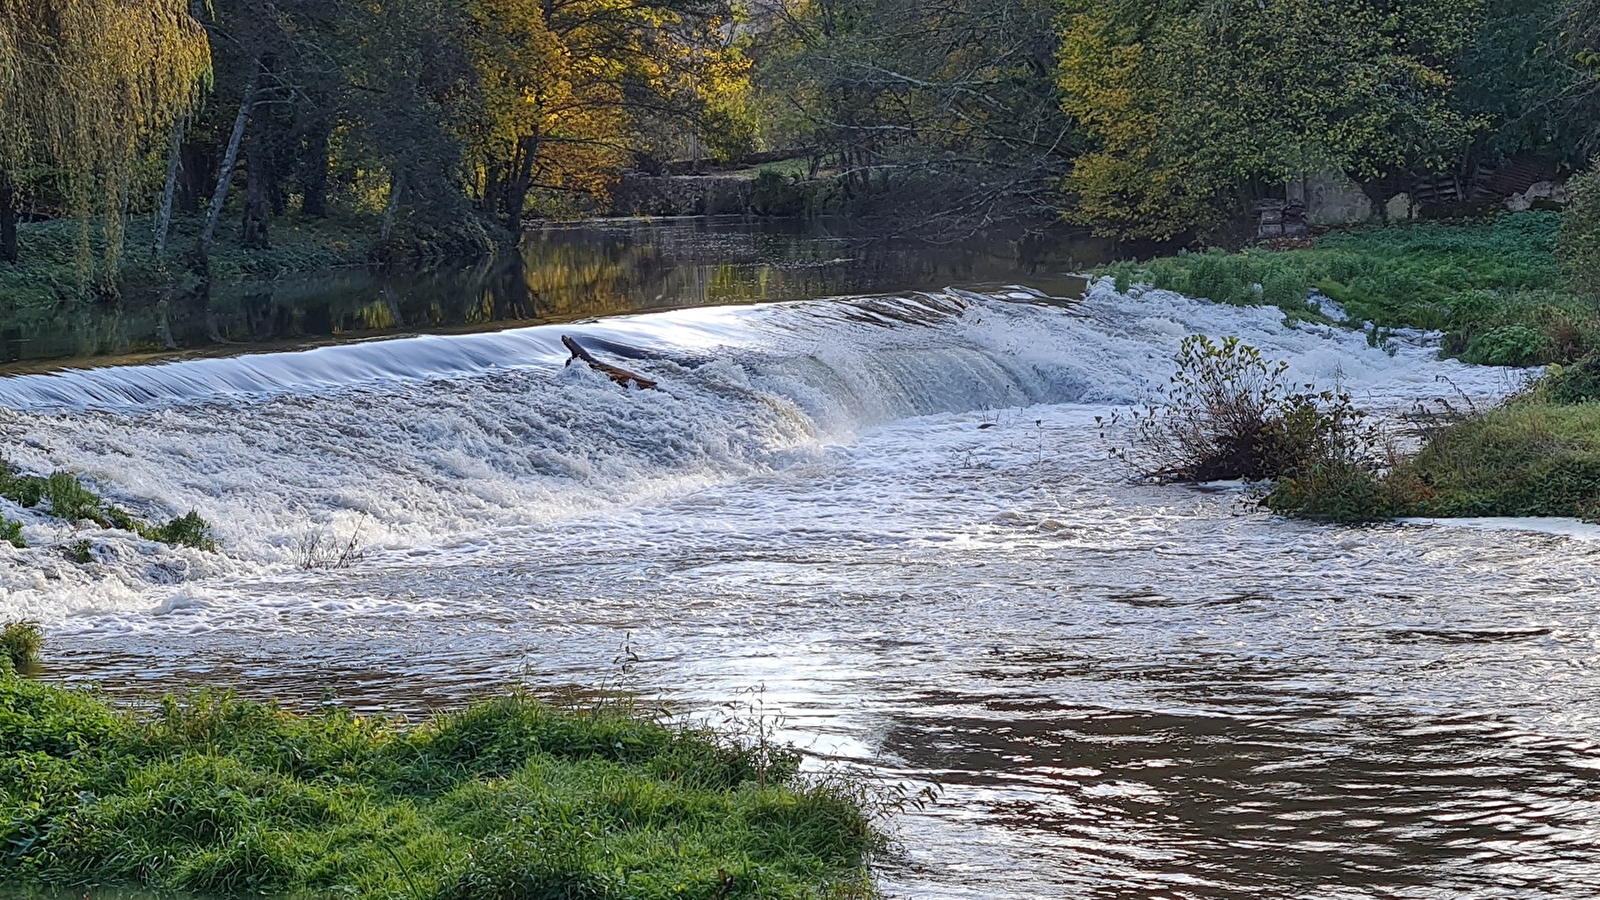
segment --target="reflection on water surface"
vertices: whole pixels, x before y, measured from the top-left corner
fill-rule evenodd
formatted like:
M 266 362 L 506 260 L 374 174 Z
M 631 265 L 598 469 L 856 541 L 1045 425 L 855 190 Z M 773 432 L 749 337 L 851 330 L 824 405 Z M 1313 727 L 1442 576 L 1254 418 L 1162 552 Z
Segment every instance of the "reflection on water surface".
M 458 269 L 397 273 L 346 269 L 217 287 L 210 293 L 45 310 L 0 309 L 0 371 L 31 371 L 68 358 L 76 363 L 199 354 L 212 355 L 399 334 L 487 329 L 686 307 L 797 300 L 838 295 L 940 289 L 951 285 L 998 286 L 1023 281 L 1053 292 L 1077 295 L 1084 283 L 1070 274 L 1107 257 L 1112 245 L 1079 235 L 1017 237 L 1000 233 L 978 234 L 955 245 L 873 235 L 865 226 L 832 221 L 760 220 L 709 218 L 599 221 L 531 229 L 515 257 Z

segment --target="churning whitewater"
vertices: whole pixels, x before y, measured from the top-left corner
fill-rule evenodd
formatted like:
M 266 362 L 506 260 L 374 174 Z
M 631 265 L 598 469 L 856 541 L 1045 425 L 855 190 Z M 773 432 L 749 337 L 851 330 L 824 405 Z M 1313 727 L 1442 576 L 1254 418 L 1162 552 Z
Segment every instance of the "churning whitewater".
M 575 519 L 608 507 L 677 497 L 713 483 L 765 474 L 818 457 L 870 427 L 917 416 L 1051 404 L 1132 402 L 1162 378 L 1178 339 L 1188 333 L 1237 334 L 1294 363 L 1296 373 L 1394 401 L 1439 392 L 1438 376 L 1468 380 L 1467 369 L 1430 360 L 1421 347 L 1386 356 L 1345 330 L 1286 328 L 1276 310 L 1217 307 L 1158 292 L 1130 300 L 1101 285 L 1069 309 L 1023 289 L 992 296 L 956 291 L 903 298 L 862 298 L 644 315 L 560 329 L 551 326 L 458 337 L 429 336 L 282 353 L 15 377 L 0 383 L 14 463 L 37 472 L 72 469 L 134 510 L 175 514 L 194 508 L 216 525 L 223 556 L 152 546 L 107 532 L 87 569 L 58 564 L 47 550 L 22 551 L 4 575 L 0 602 L 6 613 L 56 621 L 68 614 L 153 610 L 200 578 L 260 573 L 290 565 L 307 540 L 360 540 L 377 551 L 437 549 L 499 527 Z M 584 366 L 563 367 L 562 329 L 605 349 L 625 351 L 664 388 L 654 392 L 622 391 Z M 58 525 L 19 509 L 30 545 L 56 544 Z
M 1103 281 L 1072 303 L 1020 288 L 693 310 L 482 335 L 401 339 L 286 353 L 0 380 L 10 455 L 24 469 L 81 471 L 116 502 L 151 517 L 195 509 L 216 525 L 222 553 L 170 548 L 111 531 L 74 532 L 18 509 L 31 549 L 0 548 L 0 618 L 35 617 L 49 627 L 48 677 L 93 680 L 132 698 L 202 682 L 287 700 L 414 714 L 517 683 L 552 692 L 621 683 L 692 716 L 714 716 L 734 702 L 770 733 L 810 750 L 810 766 L 848 765 L 887 785 L 939 788 L 938 800 L 894 817 L 900 849 L 874 863 L 887 896 L 909 898 L 1592 897 L 1600 893 L 1600 673 L 1600 562 L 1582 529 L 1332 528 L 1282 520 L 1254 508 L 1238 491 L 1131 485 L 1109 461 L 1095 420 L 1164 384 L 1185 334 L 1234 335 L 1291 364 L 1295 379 L 1346 389 L 1362 407 L 1390 414 L 1438 398 L 1490 398 L 1516 385 L 1506 372 L 1439 361 L 1427 335 L 1402 335 L 1380 349 L 1356 329 L 1286 324 L 1278 309 L 1222 307 L 1152 290 L 1125 296 Z M 661 383 L 660 391 L 624 390 L 585 366 L 564 367 L 563 332 Z M 308 536 L 367 552 L 347 568 L 303 569 Z M 68 563 L 60 547 L 88 538 L 91 562 Z
M 937 414 L 1012 411 L 1041 405 L 1134 403 L 1167 377 L 1178 341 L 1186 334 L 1237 335 L 1291 364 L 1294 377 L 1349 389 L 1358 400 L 1384 409 L 1459 391 L 1481 395 L 1497 389 L 1504 376 L 1434 359 L 1434 351 L 1415 337 L 1381 351 L 1350 329 L 1286 325 L 1277 309 L 1218 306 L 1155 290 L 1127 297 L 1104 282 L 1070 305 L 1022 288 L 985 295 L 956 290 L 908 296 L 830 299 L 755 307 L 708 308 L 465 336 L 425 336 L 278 353 L 21 376 L 0 381 L 0 405 L 14 463 L 28 471 L 72 470 L 133 511 L 168 516 L 194 509 L 215 524 L 221 555 L 153 545 L 114 531 L 95 536 L 92 566 L 60 562 L 61 525 L 25 509 L 8 509 L 36 549 L 18 551 L 0 579 L 0 611 L 54 623 L 69 615 L 156 612 L 205 581 L 291 569 L 310 540 L 325 546 L 354 539 L 371 553 L 446 550 L 503 527 L 556 524 L 620 506 L 659 503 L 716 483 L 764 475 L 820 459 L 878 425 Z M 567 332 L 661 381 L 659 392 L 623 391 L 583 365 L 567 367 L 559 335 Z M 1096 441 L 1093 433 L 1051 434 L 1046 454 Z

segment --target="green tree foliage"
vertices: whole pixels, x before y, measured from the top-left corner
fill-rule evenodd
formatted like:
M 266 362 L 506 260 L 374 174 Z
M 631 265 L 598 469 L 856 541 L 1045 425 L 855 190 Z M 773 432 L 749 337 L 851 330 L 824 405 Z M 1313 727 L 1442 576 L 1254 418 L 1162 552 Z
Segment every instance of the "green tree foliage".
M 1568 182 L 1572 202 L 1563 217 L 1558 241 L 1559 253 L 1568 284 L 1576 291 L 1593 300 L 1600 300 L 1600 168 L 1592 167 Z
M 224 213 L 239 215 L 242 243 L 260 249 L 271 245 L 271 221 L 289 215 L 324 217 L 334 206 L 383 216 L 381 255 L 482 252 L 488 245 L 487 219 L 515 231 L 529 207 L 579 209 L 598 200 L 636 154 L 665 146 L 712 123 L 717 134 L 750 134 L 747 69 L 729 3 L 721 0 L 364 0 L 335 4 L 315 0 L 156 2 L 0 0 L 0 257 L 17 256 L 17 222 L 25 194 L 48 214 L 65 207 L 83 220 L 83 269 L 89 273 L 90 223 L 98 219 L 106 250 L 102 284 L 113 285 L 124 211 L 155 207 L 157 257 L 166 246 L 170 210 L 205 217 L 198 244 L 202 264 Z M 158 200 L 150 188 L 164 170 L 168 181 Z
M 1480 26 L 1464 48 L 1454 87 L 1456 105 L 1469 120 L 1480 123 L 1474 149 L 1479 160 L 1534 155 L 1566 163 L 1581 163 L 1585 154 L 1586 136 L 1593 120 L 1593 108 L 1582 90 L 1583 74 L 1563 40 L 1562 0 L 1486 0 Z
M 808 148 L 820 163 L 836 165 L 845 191 L 851 198 L 891 193 L 894 206 L 932 220 L 982 221 L 1017 211 L 1054 213 L 1054 182 L 1065 173 L 1074 146 L 1051 80 L 1058 40 L 1052 25 L 1057 9 L 1049 0 L 976 0 L 960 4 L 919 0 L 787 0 L 754 47 L 761 57 L 756 74 L 771 143 Z
M 1159 6 L 1138 0 L 1068 0 L 1065 11 L 1059 77 L 1064 108 L 1095 141 L 1095 148 L 1077 161 L 1068 185 L 1079 197 L 1078 218 L 1108 233 L 1164 239 L 1204 224 L 1251 184 L 1280 182 L 1297 173 L 1332 169 L 1364 181 L 1452 166 L 1480 123 L 1452 104 L 1455 65 L 1482 20 L 1481 0 L 1341 0 L 1325 3 L 1272 0 L 1256 3 L 1190 1 Z
M 324 215 L 330 194 L 385 211 L 385 237 L 393 231 L 465 252 L 487 239 L 471 210 L 513 231 L 531 206 L 572 208 L 571 198 L 600 198 L 635 153 L 659 142 L 661 131 L 689 131 L 719 90 L 738 91 L 740 66 L 730 66 L 729 9 L 721 0 L 374 0 L 335 5 L 308 0 L 284 0 L 270 5 L 218 0 L 210 26 L 219 37 L 219 102 L 195 140 L 207 160 L 223 157 L 228 123 L 239 103 L 250 108 L 246 148 L 246 235 L 265 233 L 262 220 L 286 212 L 291 195 L 300 194 L 302 214 Z
M 80 246 L 85 271 L 90 267 L 88 225 L 91 215 L 100 217 L 106 240 L 101 274 L 114 279 L 121 248 L 123 203 L 147 173 L 146 152 L 165 138 L 174 122 L 194 109 L 211 62 L 205 34 L 190 14 L 188 0 L 149 0 L 135 4 L 112 0 L 0 0 L 0 233 L 0 259 L 17 261 L 16 220 L 19 194 L 31 190 L 49 191 L 63 199 L 84 224 Z

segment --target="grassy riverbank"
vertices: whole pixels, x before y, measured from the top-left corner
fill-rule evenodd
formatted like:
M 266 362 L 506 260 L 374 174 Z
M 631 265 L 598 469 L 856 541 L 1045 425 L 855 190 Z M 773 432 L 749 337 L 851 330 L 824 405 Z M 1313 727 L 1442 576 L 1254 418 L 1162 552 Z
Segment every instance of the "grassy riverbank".
M 1318 296 L 1334 300 L 1377 341 L 1385 328 L 1418 328 L 1444 331 L 1441 353 L 1471 363 L 1510 365 L 1555 364 L 1546 378 L 1491 410 L 1444 411 L 1428 420 L 1420 449 L 1410 454 L 1393 453 L 1361 421 L 1327 407 L 1311 433 L 1326 445 L 1299 447 L 1264 501 L 1270 509 L 1289 515 L 1348 523 L 1411 516 L 1561 516 L 1600 519 L 1600 317 L 1600 304 L 1568 284 L 1558 256 L 1562 214 L 1532 211 L 1470 224 L 1423 224 L 1322 235 L 1309 248 L 1195 253 L 1105 267 L 1123 289 L 1139 282 L 1221 302 L 1277 305 L 1293 318 L 1327 319 Z M 1249 401 L 1248 376 L 1234 359 L 1214 356 L 1179 372 L 1195 379 L 1195 366 L 1214 367 L 1222 383 L 1242 386 L 1223 406 Z M 1306 410 L 1269 391 L 1262 412 L 1267 422 L 1305 420 Z M 1157 409 L 1182 417 L 1187 398 Z
M 1269 508 L 1293 516 L 1344 522 L 1362 522 L 1398 517 L 1555 516 L 1600 521 L 1600 403 L 1566 403 L 1552 399 L 1550 385 L 1544 385 L 1487 410 L 1462 417 L 1432 429 L 1416 453 L 1368 465 L 1318 465 L 1279 480 L 1265 501 Z
M 0 878 L 52 886 L 137 885 L 218 895 L 308 894 L 371 898 L 780 898 L 873 896 L 864 860 L 883 845 L 853 788 L 797 776 L 797 754 L 765 743 L 745 744 L 711 732 L 667 726 L 622 704 L 561 710 L 520 695 L 491 700 L 414 727 L 334 710 L 309 716 L 213 693 L 166 701 L 142 716 L 114 708 L 95 695 L 22 679 L 0 666 Z
M 1372 323 L 1377 329 L 1406 327 L 1443 331 L 1442 352 L 1477 364 L 1518 365 L 1575 360 L 1600 347 L 1600 306 L 1566 289 L 1557 252 L 1561 213 L 1527 212 L 1469 224 L 1420 224 L 1362 229 L 1319 236 L 1309 248 L 1282 250 L 1252 248 L 1236 253 L 1212 251 L 1106 265 L 1100 273 L 1115 277 L 1120 290 L 1141 283 L 1227 304 L 1275 304 L 1293 317 L 1326 318 L 1311 291 L 1339 303 L 1351 321 Z

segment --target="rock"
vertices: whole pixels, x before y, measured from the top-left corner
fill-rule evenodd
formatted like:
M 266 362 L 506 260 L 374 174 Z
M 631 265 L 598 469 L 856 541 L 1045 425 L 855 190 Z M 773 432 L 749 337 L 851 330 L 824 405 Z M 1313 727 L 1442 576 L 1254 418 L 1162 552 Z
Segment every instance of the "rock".
M 1513 195 L 1505 201 L 1505 208 L 1515 213 L 1535 208 L 1548 209 L 1561 209 L 1569 203 L 1570 196 L 1565 184 L 1549 181 L 1542 181 L 1532 185 L 1524 192 Z
M 1372 204 L 1359 185 L 1341 172 L 1328 171 L 1307 176 L 1304 183 L 1303 200 L 1306 209 L 1304 221 L 1313 226 L 1333 226 L 1355 224 L 1367 221 L 1372 216 Z
M 1402 221 L 1412 219 L 1414 212 L 1411 196 L 1407 193 L 1400 193 L 1389 199 L 1385 205 L 1385 216 L 1388 221 Z

